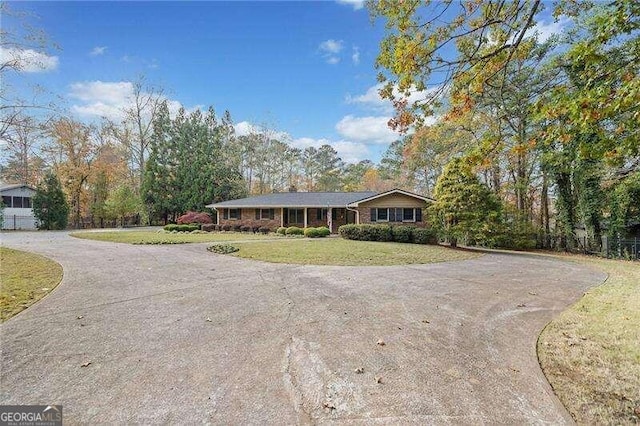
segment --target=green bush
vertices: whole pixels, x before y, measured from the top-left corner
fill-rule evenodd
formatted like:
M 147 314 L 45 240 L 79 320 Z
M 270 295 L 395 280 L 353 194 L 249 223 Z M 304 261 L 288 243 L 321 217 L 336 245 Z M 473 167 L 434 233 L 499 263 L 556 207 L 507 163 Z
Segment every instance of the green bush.
M 338 232 L 341 237 L 345 239 L 355 240 L 359 240 L 359 234 L 360 226 L 353 224 L 347 224 L 339 227 Z
M 286 233 L 287 228 L 285 227 L 279 227 L 276 232 L 281 235 L 285 235 Z
M 304 236 L 308 238 L 315 238 L 319 237 L 319 235 L 317 229 L 313 227 L 309 227 L 304 229 Z
M 417 244 L 437 244 L 437 239 L 436 232 L 432 229 L 428 228 L 413 228 L 412 232 L 413 242 Z
M 320 237 L 326 237 L 330 235 L 331 233 L 331 232 L 328 227 L 319 227 L 317 228 L 316 228 L 318 232 Z
M 295 226 L 291 226 L 286 229 L 286 235 L 302 235 L 304 234 L 304 230 L 301 228 Z
M 391 230 L 392 231 L 393 241 L 398 242 L 405 243 L 409 243 L 413 242 L 413 231 L 416 227 L 408 226 L 393 226 Z
M 348 239 L 364 241 L 393 241 L 393 234 L 389 225 L 377 225 L 363 224 L 361 225 L 344 225 L 339 228 L 339 233 L 343 238 Z
M 170 232 L 176 231 L 177 232 L 190 232 L 201 229 L 199 225 L 181 224 L 169 224 L 164 226 L 163 230 Z
M 214 253 L 221 254 L 228 254 L 239 251 L 239 249 L 238 248 L 228 244 L 217 244 L 208 247 L 207 250 Z

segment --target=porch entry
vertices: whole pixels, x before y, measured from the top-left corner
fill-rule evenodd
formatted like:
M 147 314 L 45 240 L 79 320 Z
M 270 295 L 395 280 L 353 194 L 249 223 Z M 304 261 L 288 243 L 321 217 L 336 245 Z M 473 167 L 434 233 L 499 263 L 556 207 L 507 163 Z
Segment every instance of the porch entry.
M 355 212 L 342 208 L 318 209 L 320 208 L 283 208 L 282 215 L 282 222 L 284 227 L 295 226 L 301 227 L 310 226 L 329 226 L 329 217 L 327 211 L 331 210 L 331 225 L 330 229 L 332 233 L 337 233 L 339 226 L 346 224 L 352 224 L 356 223 L 356 216 Z M 326 218 L 326 220 L 318 221 L 319 217 Z

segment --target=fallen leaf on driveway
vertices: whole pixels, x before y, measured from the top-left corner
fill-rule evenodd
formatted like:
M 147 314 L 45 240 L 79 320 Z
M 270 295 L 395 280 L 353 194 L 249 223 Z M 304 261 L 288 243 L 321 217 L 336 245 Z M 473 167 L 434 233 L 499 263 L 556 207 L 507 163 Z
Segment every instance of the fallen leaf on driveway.
M 385 344 L 384 340 L 380 339 L 377 341 L 377 345 L 382 346 L 384 346 L 386 343 Z
M 517 307 L 520 308 L 526 307 L 526 304 L 522 303 L 523 304 L 518 304 Z
M 425 319 L 423 319 L 422 322 L 423 323 L 429 324 L 431 322 L 429 320 Z
M 358 374 L 362 374 L 364 373 L 364 369 L 363 367 L 359 367 L 355 369 L 355 373 Z
M 211 318 L 209 317 L 207 317 L 206 320 L 208 322 L 212 322 Z
M 531 291 L 527 293 L 530 295 L 534 295 L 534 296 L 538 294 L 535 292 L 534 292 Z
M 83 317 L 83 315 L 79 315 L 78 314 L 77 319 L 82 319 Z
M 83 367 L 87 367 L 93 363 L 90 361 L 85 363 L 84 363 L 80 366 Z
M 375 376 L 374 378 L 375 382 L 381 384 L 382 382 L 382 377 L 380 376 Z

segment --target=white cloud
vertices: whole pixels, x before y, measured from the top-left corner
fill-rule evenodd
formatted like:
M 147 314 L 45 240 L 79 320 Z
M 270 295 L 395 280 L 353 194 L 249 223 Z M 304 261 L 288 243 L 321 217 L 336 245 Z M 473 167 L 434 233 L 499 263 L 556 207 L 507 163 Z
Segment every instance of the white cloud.
M 284 142 L 288 142 L 291 138 L 287 132 L 272 129 L 267 126 L 262 126 L 253 124 L 247 121 L 244 121 L 234 124 L 234 129 L 237 136 L 246 136 L 250 134 L 267 134 L 271 138 L 279 140 Z
M 387 116 L 376 116 L 356 117 L 352 115 L 347 115 L 338 122 L 335 127 L 340 135 L 349 140 L 372 144 L 387 144 L 392 142 L 399 138 L 399 134 L 391 130 L 388 126 L 388 122 L 391 117 Z
M 352 6 L 354 10 L 359 10 L 363 8 L 364 6 L 365 1 L 363 0 L 337 0 L 337 3 Z
M 329 54 L 336 54 L 340 53 L 343 48 L 343 41 L 341 40 L 336 40 L 330 39 L 320 43 L 319 48 L 322 51 Z
M 539 42 L 542 43 L 546 41 L 554 35 L 558 35 L 563 33 L 565 28 L 571 24 L 572 20 L 566 17 L 562 17 L 555 22 L 546 23 L 542 21 L 537 23 L 534 27 L 530 28 L 524 35 L 528 37 L 536 34 Z
M 347 94 L 345 101 L 349 104 L 357 104 L 369 109 L 383 113 L 390 114 L 393 112 L 393 104 L 387 99 L 383 99 L 379 92 L 383 88 L 383 84 L 379 83 L 367 89 L 365 93 L 360 95 L 354 96 Z M 411 90 L 407 99 L 410 104 L 417 102 L 424 101 L 437 94 L 441 91 L 441 87 L 434 87 L 423 91 L 415 90 L 416 89 Z M 398 89 L 394 88 L 393 92 L 395 97 L 401 97 Z
M 306 137 L 294 139 L 291 142 L 291 146 L 302 149 L 310 147 L 318 148 L 323 145 L 329 145 L 334 148 L 342 160 L 348 163 L 354 163 L 369 158 L 370 154 L 368 147 L 363 143 L 344 140 L 333 141 L 328 139 L 322 138 L 318 139 Z
M 99 56 L 104 54 L 107 48 L 107 46 L 96 46 L 90 51 L 89 55 L 92 56 Z
M 320 43 L 319 48 L 320 51 L 325 58 L 326 62 L 330 64 L 334 65 L 340 62 L 339 54 L 344 48 L 342 40 L 336 40 L 330 39 Z
M 54 70 L 59 66 L 59 58 L 56 56 L 52 56 L 30 49 L 8 48 L 0 47 L 0 63 L 5 64 L 9 62 L 16 62 L 16 68 L 21 72 L 31 73 L 46 72 Z
M 69 97 L 80 101 L 80 103 L 72 105 L 71 109 L 75 113 L 81 116 L 90 117 L 102 117 L 116 121 L 122 120 L 124 116 L 123 110 L 132 106 L 134 95 L 134 83 L 126 81 L 115 82 L 90 81 L 92 82 L 81 82 L 73 83 L 70 87 Z M 179 101 L 165 98 L 167 102 L 169 111 L 172 116 L 175 116 L 179 110 L 183 106 Z M 201 107 L 199 104 L 185 111 L 192 112 Z
M 352 61 L 354 65 L 358 65 L 360 62 L 360 54 L 359 49 L 357 46 L 353 46 Z

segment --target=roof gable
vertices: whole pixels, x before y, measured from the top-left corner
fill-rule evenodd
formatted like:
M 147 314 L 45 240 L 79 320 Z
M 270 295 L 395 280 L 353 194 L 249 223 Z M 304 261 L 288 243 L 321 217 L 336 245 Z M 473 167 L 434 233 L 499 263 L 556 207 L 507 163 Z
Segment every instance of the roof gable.
M 260 208 L 283 207 L 343 207 L 351 203 L 356 200 L 369 197 L 376 194 L 367 190 L 366 192 L 289 192 L 265 194 L 256 196 L 210 204 L 205 207 L 210 208 Z
M 359 204 L 368 202 L 394 194 L 398 194 L 406 196 L 420 200 L 426 202 L 434 202 L 435 200 L 429 197 L 424 196 L 407 191 L 400 189 L 396 188 L 391 190 L 380 193 L 377 193 L 370 196 L 355 201 L 349 204 L 350 207 L 357 207 Z

